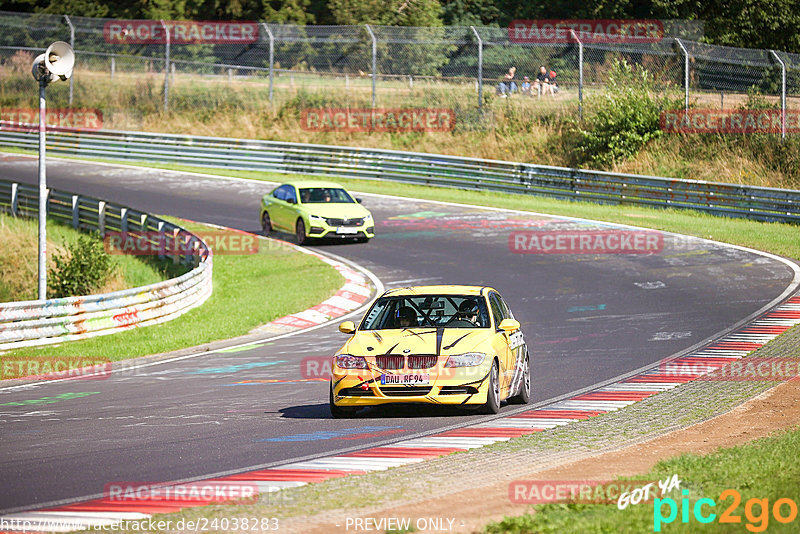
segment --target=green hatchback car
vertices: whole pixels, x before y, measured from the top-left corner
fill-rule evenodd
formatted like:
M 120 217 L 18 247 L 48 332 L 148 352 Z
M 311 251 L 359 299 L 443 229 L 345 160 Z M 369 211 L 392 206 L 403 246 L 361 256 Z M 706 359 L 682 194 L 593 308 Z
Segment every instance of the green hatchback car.
M 260 219 L 265 236 L 272 230 L 295 233 L 298 244 L 304 244 L 310 239 L 348 239 L 365 242 L 374 237 L 375 227 L 374 219 L 368 209 L 360 205 L 360 199 L 356 199 L 340 185 L 332 182 L 298 180 L 282 184 L 262 198 Z

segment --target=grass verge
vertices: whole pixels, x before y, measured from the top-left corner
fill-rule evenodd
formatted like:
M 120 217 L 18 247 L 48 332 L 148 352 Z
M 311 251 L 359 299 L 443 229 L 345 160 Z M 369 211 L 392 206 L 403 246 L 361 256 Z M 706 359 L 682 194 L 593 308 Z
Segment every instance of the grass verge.
M 37 278 L 38 264 L 38 226 L 36 220 L 16 217 L 0 214 L 0 302 L 36 300 L 38 288 Z M 97 293 L 109 292 L 152 284 L 165 279 L 171 275 L 165 267 L 154 262 L 145 262 L 133 256 L 117 255 L 111 258 L 116 266 L 113 273 L 105 282 Z M 68 244 L 74 242 L 84 234 L 68 226 L 49 221 L 47 225 L 48 268 L 53 267 L 53 255 L 63 254 Z
M 44 356 L 70 356 L 95 357 L 117 361 L 133 357 L 166 352 L 245 334 L 254 328 L 275 319 L 307 308 L 324 300 L 335 293 L 344 283 L 343 277 L 322 260 L 271 241 L 260 241 L 258 253 L 242 255 L 214 255 L 213 295 L 202 305 L 167 323 L 129 330 L 115 334 L 51 346 L 20 349 L 6 353 L 5 357 Z M 181 222 L 186 229 L 198 231 L 209 228 L 199 224 Z
M 659 463 L 646 475 L 637 478 L 641 480 L 664 480 L 677 473 L 682 481 L 681 490 L 688 490 L 688 496 L 675 491 L 663 497 L 666 503 L 650 501 L 619 510 L 616 504 L 551 503 L 533 506 L 534 512 L 488 524 L 485 533 L 547 533 L 570 532 L 593 533 L 622 532 L 742 532 L 746 530 L 752 532 L 797 532 L 798 522 L 796 515 L 797 497 L 800 493 L 800 467 L 794 459 L 800 447 L 800 428 L 738 446 L 725 449 L 706 455 L 685 454 Z M 791 499 L 795 506 L 795 519 L 784 524 L 776 518 L 774 507 L 778 499 Z M 707 500 L 699 509 L 704 517 L 714 517 L 706 524 L 699 521 L 695 511 L 698 500 L 703 498 L 713 500 L 713 506 Z M 791 505 L 784 501 L 779 510 L 781 518 L 791 517 Z M 670 517 L 669 499 L 673 499 L 677 515 L 670 521 L 662 520 Z M 735 522 L 723 524 L 722 515 L 726 510 Z M 741 497 L 737 502 L 734 493 L 723 494 L 727 490 L 733 490 Z

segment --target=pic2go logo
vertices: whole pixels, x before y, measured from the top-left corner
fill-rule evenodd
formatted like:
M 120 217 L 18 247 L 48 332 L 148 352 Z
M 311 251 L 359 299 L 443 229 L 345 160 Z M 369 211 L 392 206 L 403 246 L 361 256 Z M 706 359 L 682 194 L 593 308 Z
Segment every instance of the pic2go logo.
M 689 490 L 683 489 L 682 493 L 683 497 L 680 504 L 681 522 L 685 524 L 690 523 L 690 509 L 695 520 L 702 524 L 713 523 L 718 516 L 710 510 L 718 505 L 713 499 L 707 498 L 698 499 L 693 506 L 689 504 Z M 768 528 L 770 515 L 769 499 L 750 498 L 745 504 L 744 515 L 748 522 L 744 527 L 751 532 L 763 532 Z M 661 532 L 662 524 L 669 524 L 676 520 L 679 510 L 678 503 L 672 498 L 656 498 L 654 502 L 653 517 L 653 524 L 654 532 Z M 743 522 L 741 516 L 734 513 L 741 503 L 741 496 L 737 490 L 727 489 L 720 494 L 720 503 L 731 497 L 732 501 L 719 517 L 718 522 L 722 524 L 739 524 Z M 779 498 L 773 504 L 771 510 L 772 517 L 781 524 L 788 524 L 795 520 L 798 514 L 798 508 L 794 500 L 787 498 Z

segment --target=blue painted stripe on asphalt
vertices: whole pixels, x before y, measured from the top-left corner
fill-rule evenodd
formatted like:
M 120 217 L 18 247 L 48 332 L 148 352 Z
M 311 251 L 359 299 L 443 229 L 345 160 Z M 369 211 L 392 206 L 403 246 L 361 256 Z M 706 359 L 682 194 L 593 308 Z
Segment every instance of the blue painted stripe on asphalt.
M 244 370 L 275 365 L 282 363 L 286 363 L 286 361 L 280 360 L 282 361 L 266 362 L 253 362 L 244 364 L 213 368 L 206 368 L 188 372 L 188 374 L 211 374 L 232 373 Z
M 301 434 L 297 434 L 257 440 L 255 441 L 278 442 L 288 442 L 309 441 L 324 440 L 356 434 L 363 434 L 385 430 L 404 428 L 401 426 L 362 426 L 360 427 L 330 431 L 323 431 Z

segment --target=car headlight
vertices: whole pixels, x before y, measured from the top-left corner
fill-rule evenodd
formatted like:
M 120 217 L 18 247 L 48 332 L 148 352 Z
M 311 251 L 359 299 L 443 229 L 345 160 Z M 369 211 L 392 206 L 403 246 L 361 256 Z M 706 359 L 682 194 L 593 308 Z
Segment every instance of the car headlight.
M 486 356 L 485 353 L 473 352 L 454 355 L 451 355 L 445 363 L 445 367 L 464 367 L 480 365 L 484 360 Z
M 319 215 L 315 215 L 311 214 L 313 215 L 309 215 L 309 220 L 315 222 L 323 222 L 325 221 L 324 217 L 318 216 Z
M 346 369 L 368 369 L 367 363 L 364 357 L 359 356 L 355 356 L 347 354 L 340 354 L 335 357 L 335 363 L 339 368 Z
M 373 218 L 371 214 L 364 217 L 364 223 L 369 223 L 373 222 Z

